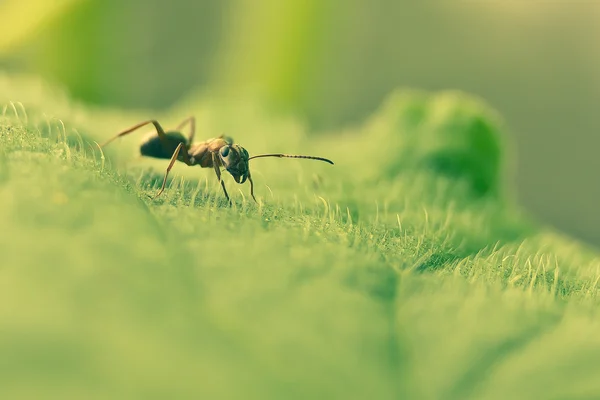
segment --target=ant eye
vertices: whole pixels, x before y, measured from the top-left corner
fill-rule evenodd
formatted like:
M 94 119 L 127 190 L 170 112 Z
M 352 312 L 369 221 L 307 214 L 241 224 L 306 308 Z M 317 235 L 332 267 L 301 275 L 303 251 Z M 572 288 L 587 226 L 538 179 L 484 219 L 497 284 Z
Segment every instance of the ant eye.
M 230 151 L 230 147 L 229 146 L 225 146 L 220 149 L 220 152 L 223 157 L 227 157 L 228 156 Z

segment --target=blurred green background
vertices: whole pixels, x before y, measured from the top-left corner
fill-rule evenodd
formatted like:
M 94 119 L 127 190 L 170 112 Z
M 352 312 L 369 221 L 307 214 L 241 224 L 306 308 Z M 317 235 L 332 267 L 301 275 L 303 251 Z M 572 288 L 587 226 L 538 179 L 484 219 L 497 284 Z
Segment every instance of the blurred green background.
M 600 245 L 600 186 L 596 180 L 600 164 L 600 120 L 595 112 L 600 100 L 600 2 L 575 0 L 526 2 L 505 0 L 434 2 L 331 0 L 292 0 L 282 1 L 219 0 L 201 1 L 115 0 L 0 0 L 0 69 L 38 74 L 46 79 L 66 86 L 72 96 L 90 104 L 153 111 L 167 108 L 187 97 L 201 94 L 232 101 L 247 96 L 265 101 L 274 111 L 295 114 L 307 124 L 315 135 L 361 123 L 382 101 L 389 92 L 398 87 L 463 90 L 481 96 L 503 115 L 510 129 L 514 157 L 512 179 L 516 185 L 519 201 L 538 218 L 593 244 Z

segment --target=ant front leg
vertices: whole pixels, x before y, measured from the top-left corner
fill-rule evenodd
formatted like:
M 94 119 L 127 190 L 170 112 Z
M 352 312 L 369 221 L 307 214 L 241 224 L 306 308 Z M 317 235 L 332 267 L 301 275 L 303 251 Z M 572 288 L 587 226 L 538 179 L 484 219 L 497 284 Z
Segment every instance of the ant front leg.
M 258 203 L 254 195 L 254 185 L 253 181 L 249 172 L 248 173 L 248 179 L 250 183 L 250 192 L 252 197 L 257 204 L 259 204 Z
M 219 163 L 218 157 L 217 157 L 216 153 L 212 153 L 212 156 L 213 166 L 218 179 L 221 184 L 222 187 L 225 195 L 231 206 L 233 204 L 232 203 L 226 190 L 226 188 L 224 182 L 221 177 L 221 173 Z

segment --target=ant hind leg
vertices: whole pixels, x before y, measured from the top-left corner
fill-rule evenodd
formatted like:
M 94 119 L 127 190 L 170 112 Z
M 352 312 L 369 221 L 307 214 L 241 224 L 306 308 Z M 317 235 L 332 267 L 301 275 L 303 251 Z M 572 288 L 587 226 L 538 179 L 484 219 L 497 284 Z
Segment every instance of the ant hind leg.
M 119 133 L 101 145 L 100 147 L 104 147 L 113 141 L 118 138 L 126 135 L 133 132 L 142 127 L 149 124 L 153 124 L 159 137 L 164 144 L 167 141 L 165 132 L 161 125 L 155 120 L 148 120 L 137 124 Z
M 177 126 L 176 130 L 178 131 L 182 130 L 185 125 L 189 124 L 190 126 L 190 133 L 188 137 L 188 144 L 192 144 L 195 135 L 196 125 L 196 120 L 194 116 L 190 116 L 184 120 Z

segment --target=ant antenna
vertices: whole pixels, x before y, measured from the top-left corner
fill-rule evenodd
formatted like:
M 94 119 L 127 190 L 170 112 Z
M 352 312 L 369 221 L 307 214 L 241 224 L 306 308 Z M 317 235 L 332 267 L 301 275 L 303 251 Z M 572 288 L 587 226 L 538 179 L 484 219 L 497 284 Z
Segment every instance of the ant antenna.
M 326 162 L 333 165 L 334 163 L 330 160 L 325 158 L 313 156 L 300 155 L 278 154 L 261 154 L 263 155 L 258 155 L 250 157 L 249 156 L 249 160 L 255 158 L 268 157 L 289 158 L 297 158 L 310 159 L 322 161 Z

